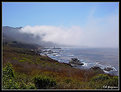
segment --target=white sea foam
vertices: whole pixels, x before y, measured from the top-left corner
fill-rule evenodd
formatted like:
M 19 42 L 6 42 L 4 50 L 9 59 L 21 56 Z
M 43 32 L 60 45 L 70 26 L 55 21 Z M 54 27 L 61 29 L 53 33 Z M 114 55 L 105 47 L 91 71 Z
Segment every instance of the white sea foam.
M 89 63 L 81 62 L 85 65 L 82 66 L 86 66 L 87 68 L 88 64 Z

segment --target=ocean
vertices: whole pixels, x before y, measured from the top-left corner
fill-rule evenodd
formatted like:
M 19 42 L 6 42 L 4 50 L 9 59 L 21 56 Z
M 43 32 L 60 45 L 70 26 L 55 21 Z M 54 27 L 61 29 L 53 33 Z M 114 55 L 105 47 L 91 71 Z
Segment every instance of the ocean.
M 43 52 L 48 55 L 50 58 L 60 61 L 58 62 L 70 63 L 68 62 L 72 59 L 70 58 L 76 58 L 80 60 L 80 62 L 84 63 L 85 64 L 81 66 L 81 65 L 74 67 L 77 68 L 81 68 L 79 69 L 86 68 L 84 69 L 90 68 L 94 66 L 97 66 L 101 68 L 102 69 L 107 68 L 105 67 L 110 67 L 114 70 L 108 71 L 103 70 L 105 71 L 103 72 L 110 73 L 115 75 L 119 75 L 119 49 L 117 48 L 64 48 L 58 49 L 48 48 L 50 49 L 45 49 L 47 50 Z

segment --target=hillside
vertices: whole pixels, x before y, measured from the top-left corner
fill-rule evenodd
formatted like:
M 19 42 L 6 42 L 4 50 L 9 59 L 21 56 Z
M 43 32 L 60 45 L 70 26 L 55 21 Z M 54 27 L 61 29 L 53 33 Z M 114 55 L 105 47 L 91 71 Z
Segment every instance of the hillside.
M 3 83 L 2 88 L 5 89 L 47 89 L 102 89 L 104 85 L 115 86 L 119 85 L 118 84 L 118 77 L 105 74 L 97 70 L 91 70 L 93 69 L 87 70 L 82 70 L 71 67 L 69 64 L 61 63 L 50 58 L 46 56 L 42 56 L 33 51 L 30 50 L 32 49 L 20 48 L 16 46 L 8 45 L 4 44 L 3 47 Z

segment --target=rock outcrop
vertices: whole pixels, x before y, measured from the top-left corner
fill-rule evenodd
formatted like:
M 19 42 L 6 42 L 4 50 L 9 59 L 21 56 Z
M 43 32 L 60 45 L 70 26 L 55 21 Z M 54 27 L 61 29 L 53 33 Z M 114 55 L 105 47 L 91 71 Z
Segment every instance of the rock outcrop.
M 110 67 L 109 67 L 104 68 L 105 71 L 110 71 L 114 69 Z
M 81 62 L 79 62 L 81 61 L 76 58 L 71 58 L 71 61 L 70 59 L 69 64 L 80 65 L 85 65 Z
M 104 72 L 101 68 L 97 66 L 94 66 L 89 69 L 98 73 L 104 73 Z

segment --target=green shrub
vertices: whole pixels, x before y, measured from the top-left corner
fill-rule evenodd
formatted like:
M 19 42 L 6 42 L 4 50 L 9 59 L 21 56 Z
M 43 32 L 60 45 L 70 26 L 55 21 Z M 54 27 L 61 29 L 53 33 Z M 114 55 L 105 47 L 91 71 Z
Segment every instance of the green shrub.
M 2 87 L 4 89 L 17 89 L 19 86 L 17 82 L 15 82 L 14 77 L 15 79 L 15 75 L 12 64 L 11 63 L 7 63 L 5 67 L 4 66 L 3 71 L 2 84 L 3 82 Z
M 20 85 L 20 89 L 26 89 L 27 88 L 25 83 L 23 81 L 19 82 Z
M 90 80 L 95 82 L 100 81 L 104 81 L 110 78 L 108 75 L 104 74 L 98 74 L 98 75 L 93 77 L 93 78 Z
M 114 86 L 118 87 L 118 76 L 114 76 L 114 77 L 109 79 L 109 80 L 106 81 L 106 84 L 109 86 Z
M 53 79 L 47 76 L 36 76 L 35 78 L 34 76 L 34 81 L 36 88 L 40 89 L 44 89 L 54 87 L 56 85 L 56 81 Z
M 2 88 L 5 89 L 18 89 L 19 87 L 18 81 L 17 83 L 14 79 L 10 79 L 8 80 L 4 80 L 3 83 Z
M 7 64 L 3 69 L 3 77 L 5 77 L 10 78 L 15 77 L 15 76 L 12 64 L 11 63 L 7 63 Z
M 98 89 L 108 89 L 109 86 L 115 87 L 114 86 L 118 88 L 118 77 L 116 76 L 109 76 L 105 74 L 100 74 L 96 76 L 95 76 L 90 80 L 89 85 L 91 88 Z M 104 88 L 104 86 L 105 86 L 105 87 Z
M 29 83 L 27 86 L 27 89 L 36 89 L 35 85 L 33 83 Z

